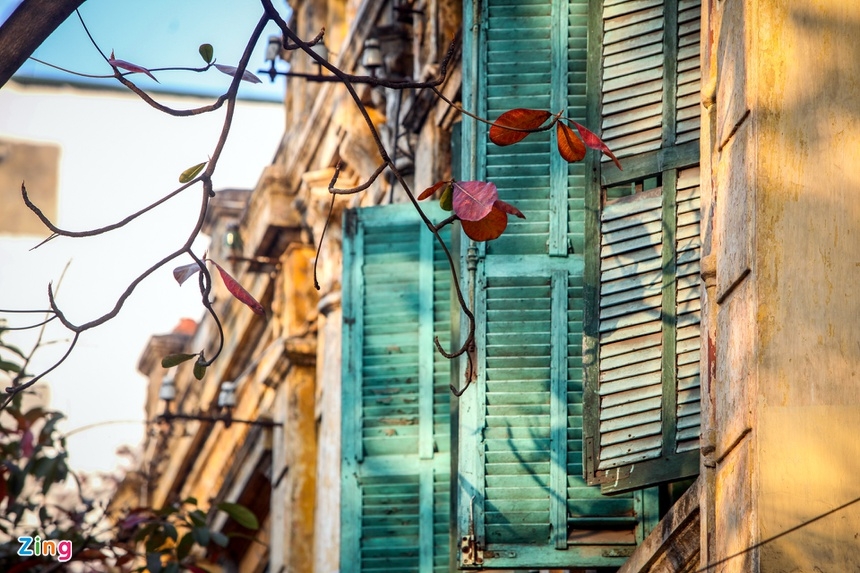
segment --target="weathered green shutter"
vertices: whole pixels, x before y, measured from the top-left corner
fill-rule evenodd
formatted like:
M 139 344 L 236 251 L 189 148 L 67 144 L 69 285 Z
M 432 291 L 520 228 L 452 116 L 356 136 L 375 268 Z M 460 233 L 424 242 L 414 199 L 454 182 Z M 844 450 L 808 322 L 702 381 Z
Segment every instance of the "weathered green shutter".
M 472 277 L 467 272 L 463 283 L 474 281 L 479 379 L 460 399 L 458 513 L 461 566 L 493 568 L 592 567 L 620 565 L 643 537 L 656 512 L 654 491 L 638 492 L 611 498 L 602 495 L 599 488 L 587 486 L 582 476 L 582 347 L 585 166 L 565 163 L 555 150 L 551 133 L 534 134 L 515 146 L 498 147 L 488 143 L 486 126 L 464 118 L 464 178 L 489 180 L 498 185 L 500 198 L 519 207 L 527 219 L 512 219 L 502 238 L 466 250 L 464 268 L 476 268 Z M 490 120 L 515 107 L 563 111 L 577 122 L 584 119 L 588 13 L 586 0 L 490 0 L 467 4 L 464 28 L 474 32 L 464 40 L 464 77 L 478 78 L 479 85 L 464 83 L 464 104 Z
M 585 467 L 588 483 L 601 484 L 604 492 L 617 492 L 698 474 L 699 394 L 699 180 L 698 157 L 700 78 L 699 64 L 700 0 L 604 0 L 597 13 L 602 15 L 602 52 L 590 81 L 597 86 L 589 119 L 600 122 L 604 139 L 620 158 L 624 172 L 603 159 L 594 159 L 595 175 L 588 198 L 592 218 L 587 222 L 590 245 L 586 258 L 586 281 L 589 285 L 586 308 Z
M 442 249 L 409 204 L 347 210 L 344 221 L 343 252 L 343 382 L 341 562 L 342 572 L 413 572 L 449 571 L 450 437 L 450 362 L 435 351 L 434 335 L 447 347 L 450 336 L 450 270 Z M 426 210 L 438 216 L 432 207 Z

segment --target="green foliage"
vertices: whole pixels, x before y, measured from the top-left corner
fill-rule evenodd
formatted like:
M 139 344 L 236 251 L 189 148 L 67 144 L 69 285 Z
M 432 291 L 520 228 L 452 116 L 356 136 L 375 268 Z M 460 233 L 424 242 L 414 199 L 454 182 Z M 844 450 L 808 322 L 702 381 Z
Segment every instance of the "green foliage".
M 204 61 L 208 64 L 212 63 L 214 52 L 213 45 L 206 43 L 199 45 L 199 52 Z
M 161 364 L 163 368 L 167 369 L 178 365 L 184 362 L 192 359 L 199 355 L 196 354 L 180 353 L 169 355 L 163 358 Z
M 19 394 L 0 415 L 0 571 L 12 573 L 31 573 L 49 569 L 55 571 L 77 570 L 70 563 L 83 564 L 85 570 L 106 570 L 100 564 L 115 563 L 115 570 L 161 573 L 199 572 L 194 560 L 202 553 L 194 547 L 207 551 L 219 551 L 229 546 L 230 536 L 209 527 L 211 514 L 223 510 L 233 521 L 246 528 L 257 529 L 257 517 L 242 505 L 224 502 L 205 513 L 193 496 L 161 508 L 139 507 L 124 511 L 121 515 L 108 516 L 104 508 L 82 496 L 78 479 L 70 480 L 65 438 L 56 428 L 63 414 L 40 407 L 22 408 L 22 398 Z M 37 537 L 71 542 L 72 554 L 69 562 L 60 565 L 55 556 L 19 557 L 19 536 Z M 52 494 L 62 488 L 77 487 L 74 503 L 57 505 Z M 14 375 L 23 368 L 14 358 L 0 362 L 0 374 Z M 0 350 L 9 349 L 0 339 Z M 147 566 L 130 569 L 133 563 Z M 175 356 L 168 359 L 181 361 Z
M 189 182 L 193 180 L 204 168 L 207 162 L 203 161 L 186 169 L 180 174 L 179 178 L 179 182 L 184 184 Z
M 246 528 L 254 530 L 259 529 L 259 524 L 255 515 L 247 508 L 239 504 L 234 503 L 222 502 L 217 505 L 217 509 L 225 512 L 240 525 Z

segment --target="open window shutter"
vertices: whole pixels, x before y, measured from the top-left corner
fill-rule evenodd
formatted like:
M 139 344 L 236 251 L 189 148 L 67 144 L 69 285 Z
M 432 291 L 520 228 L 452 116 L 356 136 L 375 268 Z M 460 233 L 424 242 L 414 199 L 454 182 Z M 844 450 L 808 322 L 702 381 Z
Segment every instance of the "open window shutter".
M 596 567 L 620 565 L 643 537 L 656 512 L 654 491 L 642 491 L 611 498 L 601 495 L 600 488 L 587 486 L 582 476 L 582 340 L 585 165 L 565 163 L 554 149 L 554 137 L 544 131 L 507 148 L 489 144 L 485 126 L 464 119 L 464 178 L 489 180 L 498 185 L 500 198 L 521 208 L 527 219 L 510 219 L 508 229 L 500 239 L 466 249 L 466 268 L 475 268 L 473 278 L 465 275 L 464 282 L 474 281 L 479 380 L 460 397 L 458 513 L 461 568 L 515 568 Z M 464 29 L 480 31 L 464 40 L 464 77 L 480 78 L 478 87 L 464 84 L 464 103 L 483 117 L 493 118 L 516 107 L 561 111 L 579 122 L 584 118 L 588 2 L 584 0 L 491 0 L 467 7 Z
M 450 271 L 446 257 L 432 234 L 425 228 L 411 205 L 392 205 L 346 211 L 344 222 L 343 325 L 342 527 L 341 570 L 355 572 L 411 572 L 449 571 L 450 459 L 450 362 L 436 352 L 433 339 L 436 335 L 446 348 L 450 339 Z M 440 218 L 432 207 L 426 210 Z
M 699 60 L 700 0 L 603 0 L 600 66 L 589 79 L 596 87 L 590 118 L 601 122 L 604 140 L 613 148 L 624 168 L 622 172 L 604 159 L 595 159 L 597 175 L 588 194 L 593 218 L 587 222 L 590 247 L 586 255 L 587 288 L 585 354 L 585 467 L 588 483 L 601 484 L 604 492 L 618 492 L 698 474 L 699 400 L 699 180 L 698 157 L 700 81 Z

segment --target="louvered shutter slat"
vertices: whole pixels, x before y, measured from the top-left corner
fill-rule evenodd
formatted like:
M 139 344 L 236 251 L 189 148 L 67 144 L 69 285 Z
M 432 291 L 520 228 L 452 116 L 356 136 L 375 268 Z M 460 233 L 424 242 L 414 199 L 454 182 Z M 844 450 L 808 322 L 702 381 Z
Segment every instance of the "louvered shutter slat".
M 498 186 L 500 198 L 517 206 L 526 216 L 525 220 L 510 218 L 505 235 L 480 247 L 475 282 L 479 380 L 460 400 L 460 456 L 459 533 L 467 538 L 471 530 L 484 553 L 484 568 L 610 567 L 619 565 L 644 533 L 643 524 L 654 500 L 634 493 L 608 499 L 582 478 L 583 366 L 581 357 L 584 299 L 583 266 L 586 172 L 582 164 L 569 165 L 556 154 L 553 132 L 534 133 L 521 143 L 501 148 L 487 143 L 486 126 L 474 124 L 475 153 L 462 156 L 470 178 L 491 180 Z M 466 36 L 463 52 L 475 55 L 464 64 L 464 73 L 481 79 L 477 93 L 471 94 L 464 84 L 464 102 L 473 102 L 472 111 L 490 119 L 517 107 L 563 111 L 575 121 L 584 121 L 589 14 L 587 0 L 491 0 L 481 3 L 481 25 L 464 22 L 464 28 L 479 30 L 478 37 Z M 625 231 L 621 226 L 616 239 L 623 244 Z M 635 74 L 621 59 L 618 67 Z M 529 50 L 528 61 L 519 56 Z
M 602 125 L 602 138 L 619 158 L 660 148 L 663 98 L 663 30 L 664 22 L 662 2 L 604 2 L 603 67 L 601 101 L 603 106 Z
M 587 355 L 585 473 L 590 483 L 601 483 L 605 492 L 628 491 L 641 486 L 693 475 L 698 470 L 699 378 L 699 250 L 698 149 L 696 145 L 700 129 L 700 0 L 603 0 L 602 5 L 603 38 L 600 47 L 600 71 L 591 77 L 601 86 L 593 100 L 593 115 L 600 118 L 603 138 L 621 160 L 625 172 L 620 172 L 604 157 L 595 162 L 600 171 L 592 189 L 602 197 L 591 204 L 600 215 L 591 221 L 593 245 L 586 262 L 587 274 L 600 284 L 593 292 L 585 341 Z M 647 95 L 640 92 L 643 74 L 651 74 Z M 600 183 L 619 186 L 603 190 Z
M 442 251 L 409 204 L 347 211 L 344 229 L 344 326 L 342 502 L 342 571 L 426 573 L 449 570 L 449 538 L 439 533 L 448 527 L 448 490 L 440 485 L 450 482 L 450 447 L 449 362 L 435 356 L 434 335 L 446 344 L 450 338 L 449 292 L 450 276 Z M 430 207 L 433 217 L 441 214 Z

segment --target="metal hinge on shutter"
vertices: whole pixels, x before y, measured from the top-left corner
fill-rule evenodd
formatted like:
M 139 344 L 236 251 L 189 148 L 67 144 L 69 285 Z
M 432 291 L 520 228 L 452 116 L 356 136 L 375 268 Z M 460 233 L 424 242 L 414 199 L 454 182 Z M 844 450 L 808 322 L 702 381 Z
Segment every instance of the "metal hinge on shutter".
M 470 502 L 470 511 L 468 531 L 467 535 L 463 536 L 460 543 L 460 563 L 462 567 L 470 566 L 473 567 L 480 567 L 483 563 L 483 549 L 476 539 L 475 533 L 474 512 L 474 495 Z
M 461 566 L 466 567 L 480 567 L 483 563 L 484 552 L 476 540 L 474 534 L 470 533 L 469 535 L 463 537 L 460 542 L 461 562 Z
M 474 497 L 472 497 L 470 507 L 470 516 L 468 534 L 462 537 L 460 543 L 460 568 L 473 567 L 477 568 L 482 567 L 485 557 L 490 558 L 506 558 L 511 559 L 516 558 L 517 552 L 508 550 L 504 551 L 485 551 L 478 541 L 475 535 L 474 512 Z

